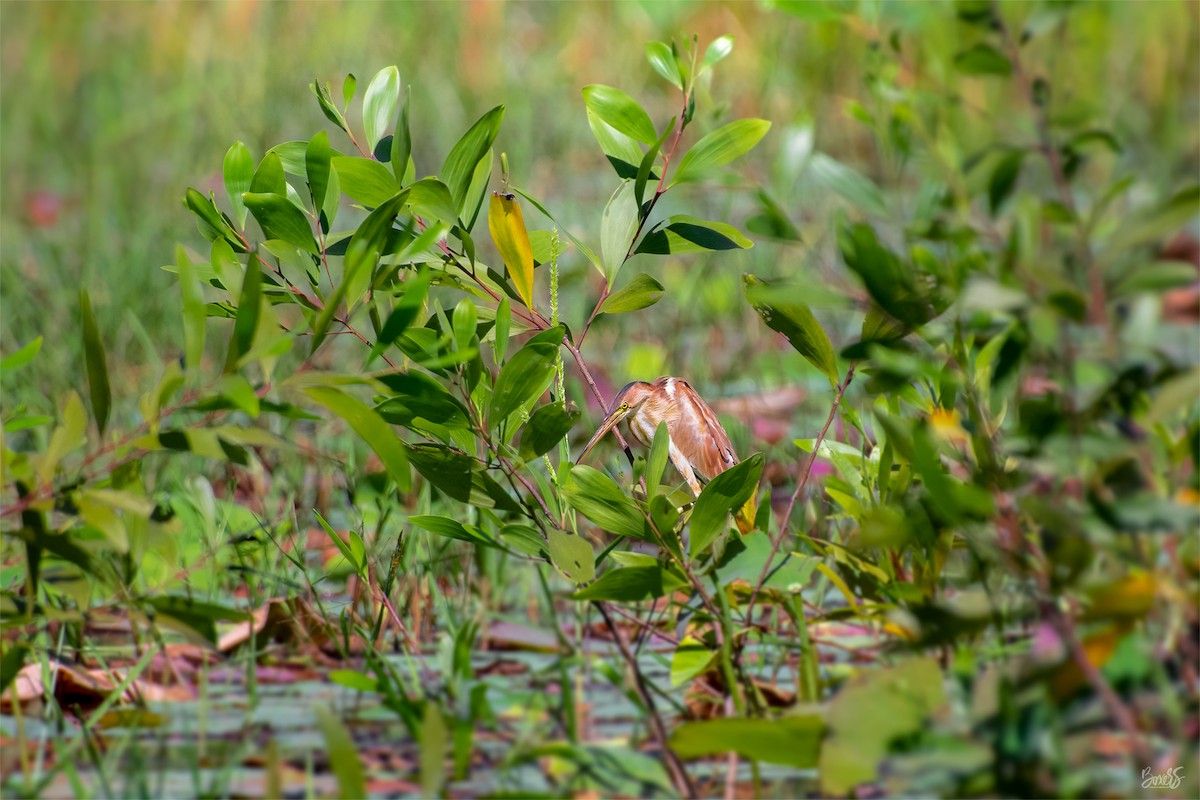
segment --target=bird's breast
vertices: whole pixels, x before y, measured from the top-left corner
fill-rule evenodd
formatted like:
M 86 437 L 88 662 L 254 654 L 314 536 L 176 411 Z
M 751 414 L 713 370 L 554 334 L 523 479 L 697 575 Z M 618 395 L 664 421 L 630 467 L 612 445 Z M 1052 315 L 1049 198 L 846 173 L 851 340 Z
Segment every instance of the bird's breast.
M 633 413 L 628 419 L 629 427 L 632 434 L 640 444 L 648 447 L 652 444 L 657 425 L 653 424 L 647 415 L 639 413 Z

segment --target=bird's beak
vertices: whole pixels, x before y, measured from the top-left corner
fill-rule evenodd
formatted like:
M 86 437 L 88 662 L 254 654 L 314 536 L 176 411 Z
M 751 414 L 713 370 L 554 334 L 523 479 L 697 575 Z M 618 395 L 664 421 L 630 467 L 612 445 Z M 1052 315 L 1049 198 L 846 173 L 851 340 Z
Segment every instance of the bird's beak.
M 628 409 L 619 409 L 609 414 L 589 441 L 577 461 L 581 464 L 593 447 L 624 418 L 628 413 Z

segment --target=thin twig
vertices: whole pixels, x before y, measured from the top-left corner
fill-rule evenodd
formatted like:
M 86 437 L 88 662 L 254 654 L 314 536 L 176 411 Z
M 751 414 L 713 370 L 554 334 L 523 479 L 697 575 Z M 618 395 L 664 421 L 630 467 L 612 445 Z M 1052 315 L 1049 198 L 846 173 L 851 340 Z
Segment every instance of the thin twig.
M 1023 67 L 1020 55 L 1020 47 L 1004 20 L 997 2 L 992 0 L 993 18 L 1008 54 L 1015 78 L 1025 98 L 1032 110 L 1039 140 L 1039 149 L 1046 160 L 1061 203 L 1071 213 L 1079 239 L 1077 246 L 1087 276 L 1091 298 L 1089 310 L 1089 322 L 1104 327 L 1110 344 L 1113 340 L 1113 332 L 1108 319 L 1106 290 L 1101 266 L 1092 253 L 1085 225 L 1080 217 L 1059 153 L 1051 135 L 1045 104 L 1038 101 L 1033 81 Z
M 821 446 L 836 415 L 842 399 L 855 374 L 856 363 L 851 362 L 843 381 L 839 386 L 827 418 L 814 443 L 812 451 L 784 513 L 780 520 L 777 534 L 772 542 L 772 547 L 752 590 L 745 614 L 746 621 L 751 620 L 753 608 L 762 587 L 770 571 L 771 563 L 778 552 L 787 533 L 788 524 L 798 498 L 808 482 L 813 467 Z
M 606 603 L 594 600 L 593 605 L 599 610 L 634 678 L 634 687 L 647 710 L 652 731 L 661 749 L 669 773 L 677 791 L 685 798 L 697 798 L 697 792 L 679 757 L 669 746 L 669 739 L 664 722 L 658 712 L 643 675 L 623 633 L 615 624 Z

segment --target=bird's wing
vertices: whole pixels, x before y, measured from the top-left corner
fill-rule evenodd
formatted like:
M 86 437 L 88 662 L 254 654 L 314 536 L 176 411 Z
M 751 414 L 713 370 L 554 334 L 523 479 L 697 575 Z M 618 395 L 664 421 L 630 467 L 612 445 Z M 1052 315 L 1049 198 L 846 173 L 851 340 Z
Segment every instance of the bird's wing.
M 738 458 L 732 447 L 729 437 L 713 411 L 686 382 L 678 381 L 684 391 L 679 392 L 680 413 L 676 425 L 670 432 L 673 443 L 691 462 L 695 471 L 709 480 L 738 463 Z

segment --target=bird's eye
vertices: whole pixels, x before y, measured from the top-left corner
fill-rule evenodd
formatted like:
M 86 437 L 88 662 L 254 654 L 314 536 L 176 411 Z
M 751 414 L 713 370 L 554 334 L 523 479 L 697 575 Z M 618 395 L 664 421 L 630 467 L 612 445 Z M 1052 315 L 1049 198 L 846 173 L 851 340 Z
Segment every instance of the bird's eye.
M 624 410 L 628 410 L 629 406 L 628 402 L 624 402 L 621 406 L 621 410 L 624 411 Z

